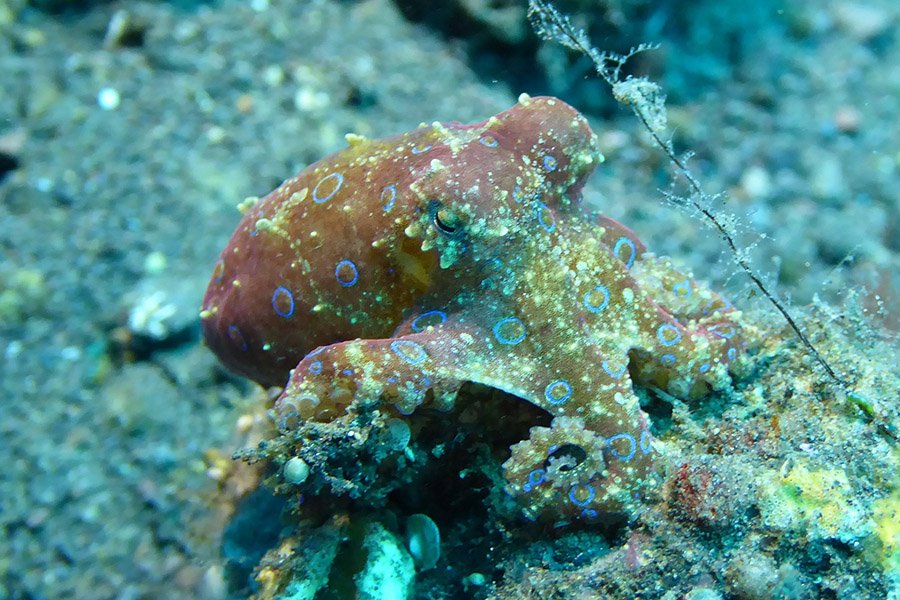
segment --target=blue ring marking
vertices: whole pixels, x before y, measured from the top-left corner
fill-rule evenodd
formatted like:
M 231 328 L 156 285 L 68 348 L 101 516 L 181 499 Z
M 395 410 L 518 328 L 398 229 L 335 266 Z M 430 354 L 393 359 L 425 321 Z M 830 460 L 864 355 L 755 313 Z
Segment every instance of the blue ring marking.
M 610 293 L 607 287 L 599 283 L 594 289 L 589 291 L 584 294 L 583 305 L 592 313 L 598 313 L 608 306 L 610 298 Z M 604 297 L 602 302 L 599 304 L 595 304 L 590 301 L 590 297 L 597 292 L 602 293 Z
M 292 294 L 288 289 L 283 286 L 279 286 L 274 292 L 271 301 L 272 308 L 277 315 L 283 318 L 289 318 L 294 315 L 295 307 L 295 302 Z M 284 311 L 280 310 L 278 303 L 279 297 L 282 295 L 286 295 L 290 304 L 289 309 Z
M 605 360 L 601 364 L 601 368 L 609 375 L 614 379 L 618 379 L 622 377 L 626 371 L 627 365 L 623 363 L 621 367 L 618 371 L 613 371 L 610 366 L 609 361 Z
M 546 471 L 543 469 L 535 469 L 529 473 L 527 481 L 523 486 L 523 491 L 530 492 L 533 488 L 538 486 L 546 480 L 545 477 Z
M 393 340 L 390 345 L 391 350 L 398 356 L 409 364 L 418 365 L 428 359 L 428 355 L 425 349 L 418 343 L 408 340 Z
M 216 263 L 213 270 L 213 280 L 215 283 L 219 283 L 223 280 L 225 268 L 225 264 L 224 259 L 220 258 Z M 220 274 L 216 275 L 217 271 Z
M 307 358 L 315 356 L 322 353 L 326 348 L 326 346 L 321 346 L 306 355 L 305 358 Z
M 431 310 L 417 316 L 411 323 L 411 328 L 414 332 L 418 333 L 430 326 L 436 326 L 442 324 L 447 321 L 447 315 L 445 312 L 438 310 Z M 419 320 L 431 317 L 436 315 L 439 319 L 439 323 L 430 323 L 420 324 Z
M 569 498 L 572 503 L 583 508 L 595 499 L 596 492 L 592 486 L 584 484 L 574 484 L 569 491 Z M 588 497 L 582 501 L 577 500 L 575 493 L 578 488 L 584 489 L 585 487 L 589 492 Z
M 626 433 L 621 433 L 611 436 L 607 441 L 607 443 L 613 456 L 625 462 L 630 461 L 636 453 L 637 449 L 637 443 L 633 435 Z M 619 440 L 623 439 L 628 441 L 630 447 L 628 453 L 623 455 L 613 445 L 614 442 Z
M 592 520 L 597 518 L 599 514 L 595 509 L 585 508 L 582 512 L 580 516 L 582 519 Z
M 309 370 L 311 374 L 317 375 L 321 373 L 323 369 L 322 361 L 315 361 L 309 364 Z
M 344 368 L 341 373 L 346 376 L 351 376 L 355 373 L 354 372 L 353 370 L 349 368 Z
M 384 187 L 381 193 L 380 199 L 384 204 L 383 208 L 384 212 L 388 212 L 394 207 L 397 193 L 396 185 L 392 184 Z M 385 195 L 386 191 L 390 193 L 390 198 L 385 199 Z
M 339 284 L 344 287 L 352 287 L 358 282 L 359 274 L 357 267 L 351 260 L 343 259 L 337 263 L 335 270 L 335 276 Z M 341 267 L 347 266 L 352 270 L 353 274 L 352 279 L 348 281 L 341 278 L 340 273 Z
M 736 357 L 736 353 L 737 353 L 736 349 L 732 347 L 728 349 L 727 353 L 727 357 L 730 361 L 734 361 Z
M 550 404 L 557 405 L 561 405 L 571 398 L 573 391 L 572 385 L 567 380 L 559 379 L 548 384 L 545 388 L 545 393 L 544 391 L 545 398 Z M 552 392 L 553 388 L 558 386 L 562 386 L 564 389 L 564 393 L 562 397 L 557 398 Z
M 524 197 L 522 193 L 521 186 L 517 185 L 513 188 L 512 197 L 516 203 L 520 203 L 523 201 Z
M 725 324 L 717 324 L 708 328 L 708 331 L 712 333 L 716 336 L 723 339 L 731 339 L 735 335 L 736 331 L 733 325 Z M 724 327 L 724 331 L 719 330 L 720 327 Z
M 424 153 L 430 150 L 433 146 L 430 144 L 423 146 L 417 146 L 412 148 L 411 150 L 412 154 L 416 154 L 416 155 Z
M 498 140 L 492 136 L 486 135 L 488 136 L 483 136 L 478 140 L 481 144 L 487 147 L 493 148 L 498 146 Z
M 720 297 L 717 297 L 712 299 L 704 306 L 703 311 L 703 315 L 708 315 L 717 311 L 730 309 L 732 306 L 730 302 L 725 299 Z M 721 301 L 721 306 L 712 307 L 712 306 Z
M 660 363 L 665 366 L 671 366 L 676 363 L 676 359 L 675 355 L 671 354 L 665 354 L 660 357 Z
M 626 237 L 620 237 L 616 242 L 613 249 L 614 256 L 625 263 L 626 268 L 631 268 L 634 263 L 636 255 L 636 249 L 634 241 Z M 627 261 L 624 261 L 620 255 L 621 246 L 628 246 L 631 251 Z
M 320 204 L 329 201 L 340 189 L 344 181 L 344 176 L 340 173 L 332 173 L 320 180 L 313 189 L 312 198 L 314 203 Z M 336 178 L 337 182 L 334 189 L 327 196 L 321 197 L 319 195 L 319 186 L 332 178 Z
M 670 323 L 664 323 L 657 328 L 657 336 L 661 345 L 666 346 L 671 346 L 676 344 L 682 339 L 682 335 L 679 329 Z M 675 337 L 671 338 L 667 338 L 665 332 L 668 331 L 674 332 Z
M 233 324 L 228 327 L 227 332 L 228 337 L 232 342 L 237 344 L 242 352 L 248 351 L 249 347 L 240 330 L 236 325 Z
M 494 335 L 498 342 L 505 345 L 517 345 L 525 339 L 526 335 L 526 329 L 524 323 L 516 317 L 506 317 L 495 324 L 493 328 Z M 506 337 L 501 331 L 502 327 L 508 324 L 518 324 L 522 329 L 521 334 L 513 338 Z
M 710 369 L 710 363 L 708 362 L 704 362 L 706 363 L 701 364 L 698 370 L 701 374 L 703 374 L 707 373 Z
M 550 155 L 545 155 L 543 158 L 543 166 L 548 172 L 552 172 L 556 170 L 558 165 L 556 158 Z
M 552 233 L 556 229 L 556 224 L 550 207 L 546 204 L 538 200 L 535 207 L 535 214 L 541 227 L 548 233 Z M 545 214 L 549 214 L 550 218 L 549 224 L 545 219 Z
M 690 284 L 690 280 L 686 278 L 685 280 L 674 285 L 672 289 L 673 294 L 677 297 L 681 297 L 686 299 L 691 297 L 693 290 Z
M 652 446 L 653 438 L 648 430 L 642 430 L 639 440 L 639 445 L 640 449 L 643 454 L 649 454 L 652 450 Z

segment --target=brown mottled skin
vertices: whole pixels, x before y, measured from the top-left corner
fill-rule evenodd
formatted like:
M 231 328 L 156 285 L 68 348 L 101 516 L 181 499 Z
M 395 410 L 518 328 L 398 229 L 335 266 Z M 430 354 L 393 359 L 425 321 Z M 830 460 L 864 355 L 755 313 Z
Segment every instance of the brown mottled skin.
M 275 405 L 280 414 L 321 421 L 338 417 L 354 401 L 379 398 L 400 416 L 410 415 L 421 405 L 448 410 L 462 381 L 473 381 L 499 388 L 538 406 L 555 417 L 551 427 L 532 427 L 530 438 L 515 445 L 505 467 L 509 490 L 532 518 L 592 520 L 610 512 L 630 512 L 645 489 L 654 483 L 652 438 L 632 387 L 632 377 L 686 397 L 727 383 L 727 366 L 741 346 L 729 303 L 647 251 L 629 229 L 605 217 L 586 214 L 580 203 L 584 180 L 603 159 L 586 118 L 558 99 L 522 97 L 514 107 L 476 125 L 434 124 L 382 141 L 349 136 L 350 147 L 310 166 L 250 207 L 217 265 L 203 304 L 203 329 L 209 345 L 227 366 L 265 385 L 287 386 Z

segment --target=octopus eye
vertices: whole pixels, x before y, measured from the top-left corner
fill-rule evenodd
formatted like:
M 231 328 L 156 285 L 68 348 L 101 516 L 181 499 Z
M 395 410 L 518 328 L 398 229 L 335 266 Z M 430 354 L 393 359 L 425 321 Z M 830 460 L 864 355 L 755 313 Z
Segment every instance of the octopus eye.
M 581 447 L 575 444 L 567 443 L 559 447 L 549 454 L 548 458 L 545 462 L 545 468 L 552 466 L 551 459 L 559 462 L 558 470 L 562 472 L 569 471 L 576 468 L 587 459 L 587 452 Z
M 448 236 L 456 236 L 462 229 L 463 223 L 459 216 L 451 209 L 441 205 L 439 203 L 435 203 L 432 208 L 433 221 L 436 228 L 442 233 Z

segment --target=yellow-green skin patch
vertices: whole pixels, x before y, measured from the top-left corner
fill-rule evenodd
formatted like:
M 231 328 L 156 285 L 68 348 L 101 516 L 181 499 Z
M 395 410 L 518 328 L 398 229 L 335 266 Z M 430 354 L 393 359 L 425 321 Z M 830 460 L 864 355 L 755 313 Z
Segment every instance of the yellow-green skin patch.
M 311 166 L 250 207 L 216 267 L 203 306 L 203 327 L 209 345 L 229 367 L 266 385 L 288 385 L 275 405 L 280 414 L 322 421 L 340 416 L 351 402 L 381 397 L 401 416 L 411 415 L 422 403 L 449 410 L 461 382 L 473 381 L 499 388 L 533 403 L 555 417 L 551 427 L 533 427 L 529 439 L 515 445 L 505 467 L 509 490 L 532 518 L 595 520 L 608 512 L 628 512 L 653 480 L 653 440 L 632 389 L 632 377 L 685 397 L 722 385 L 742 343 L 728 302 L 648 252 L 629 229 L 601 215 L 587 215 L 580 205 L 582 184 L 603 158 L 585 117 L 558 99 L 522 97 L 514 107 L 476 125 L 434 124 L 384 141 L 348 136 L 350 147 Z

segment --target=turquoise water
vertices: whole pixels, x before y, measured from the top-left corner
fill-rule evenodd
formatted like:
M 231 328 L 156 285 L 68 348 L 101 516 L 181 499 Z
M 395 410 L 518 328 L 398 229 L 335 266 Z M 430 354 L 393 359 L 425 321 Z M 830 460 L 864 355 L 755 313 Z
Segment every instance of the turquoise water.
M 597 47 L 622 52 L 644 41 L 660 45 L 631 59 L 622 74 L 647 75 L 663 87 L 674 151 L 694 153 L 688 164 L 721 215 L 736 215 L 737 241 L 753 268 L 785 304 L 846 384 L 837 384 L 815 366 L 777 311 L 765 302 L 705 220 L 665 201 L 686 189 L 629 109 L 618 105 L 588 61 L 534 36 L 523 3 L 360 1 L 80 2 L 1 0 L 0 5 L 0 344 L 3 397 L 0 403 L 0 598 L 227 598 L 258 597 L 573 598 L 897 598 L 897 312 L 900 104 L 899 10 L 893 1 L 758 3 L 751 9 L 732 3 L 559 2 Z M 201 340 L 199 310 L 217 258 L 241 219 L 235 205 L 268 192 L 309 164 L 346 146 L 345 132 L 381 139 L 434 121 L 476 123 L 513 105 L 520 93 L 556 95 L 587 115 L 606 159 L 584 189 L 584 203 L 629 226 L 648 247 L 727 296 L 744 314 L 748 356 L 718 393 L 688 399 L 647 385 L 635 390 L 660 445 L 661 483 L 630 514 L 583 526 L 528 522 L 504 490 L 501 465 L 532 426 L 549 426 L 548 414 L 512 395 L 467 385 L 455 412 L 402 415 L 363 412 L 357 421 L 315 428 L 318 457 L 308 481 L 286 485 L 280 465 L 300 444 L 290 435 L 277 436 L 266 412 L 274 396 L 226 370 Z M 259 463 L 232 461 L 239 450 Z M 585 460 L 571 448 L 565 460 Z

